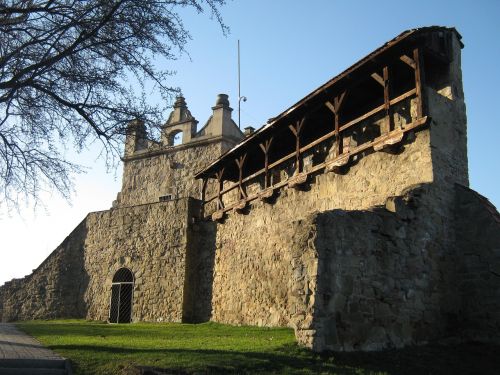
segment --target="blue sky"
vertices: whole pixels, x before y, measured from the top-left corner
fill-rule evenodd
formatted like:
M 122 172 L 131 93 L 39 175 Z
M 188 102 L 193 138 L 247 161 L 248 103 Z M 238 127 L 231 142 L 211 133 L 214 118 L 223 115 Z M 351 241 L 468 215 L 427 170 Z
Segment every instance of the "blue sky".
M 190 56 L 183 56 L 175 62 L 159 62 L 164 68 L 178 71 L 170 83 L 181 88 L 192 113 L 202 126 L 208 118 L 218 93 L 228 93 L 234 110 L 233 118 L 237 119 L 237 39 L 241 41 L 242 92 L 249 100 L 242 105 L 242 125 L 258 127 L 296 102 L 320 85 L 404 30 L 416 27 L 435 25 L 454 26 L 463 35 L 462 66 L 465 96 L 467 108 L 470 186 L 489 198 L 496 206 L 500 207 L 500 171 L 497 144 L 500 139 L 500 93 L 500 75 L 497 63 L 500 59 L 500 1 L 416 1 L 254 0 L 233 0 L 221 9 L 225 22 L 232 30 L 227 37 L 222 35 L 220 27 L 206 16 L 185 12 L 185 25 L 191 32 L 193 38 L 186 48 Z M 75 177 L 75 193 L 71 206 L 55 194 L 44 194 L 44 207 L 22 207 L 20 214 L 14 213 L 10 216 L 0 210 L 0 229 L 3 238 L 0 256 L 0 284 L 14 277 L 21 277 L 31 272 L 70 232 L 91 211 L 108 209 L 120 188 L 121 180 L 121 167 L 106 174 L 104 163 L 96 158 L 97 150 L 93 148 L 76 158 L 89 168 L 89 173 Z M 151 100 L 157 100 L 153 93 Z

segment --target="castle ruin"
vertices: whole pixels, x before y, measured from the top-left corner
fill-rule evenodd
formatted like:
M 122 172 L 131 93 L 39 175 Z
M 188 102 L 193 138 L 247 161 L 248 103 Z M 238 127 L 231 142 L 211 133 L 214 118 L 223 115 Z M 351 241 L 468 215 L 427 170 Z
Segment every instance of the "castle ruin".
M 298 342 L 315 350 L 377 350 L 451 338 L 499 342 L 500 322 L 500 215 L 488 200 L 468 187 L 466 117 L 461 75 L 461 37 L 454 28 L 430 27 L 405 31 L 317 89 L 253 133 L 243 134 L 233 121 L 227 95 L 219 94 L 211 117 L 199 131 L 183 97 L 179 97 L 158 141 L 147 139 L 143 123 L 134 120 L 128 128 L 123 159 L 124 167 L 122 189 L 110 210 L 90 213 L 32 274 L 0 286 L 0 320 L 82 318 L 122 323 L 141 321 L 194 323 L 210 321 L 233 324 L 294 327 Z

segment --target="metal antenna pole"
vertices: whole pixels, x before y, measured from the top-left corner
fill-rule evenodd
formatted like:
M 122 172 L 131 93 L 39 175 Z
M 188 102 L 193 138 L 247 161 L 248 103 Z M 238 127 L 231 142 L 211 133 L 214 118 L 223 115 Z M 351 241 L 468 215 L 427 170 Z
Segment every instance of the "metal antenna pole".
M 241 88 L 240 69 L 240 41 L 238 38 L 238 126 L 241 131 L 241 103 L 242 99 L 245 103 L 248 99 L 244 96 L 241 96 Z
M 240 41 L 238 38 L 238 126 L 241 131 L 241 98 L 240 71 Z

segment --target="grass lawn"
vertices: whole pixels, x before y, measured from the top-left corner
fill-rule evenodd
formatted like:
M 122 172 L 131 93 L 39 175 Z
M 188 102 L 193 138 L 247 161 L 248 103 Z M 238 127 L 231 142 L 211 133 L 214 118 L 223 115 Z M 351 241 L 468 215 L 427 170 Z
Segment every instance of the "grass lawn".
M 273 373 L 290 374 L 500 374 L 500 351 L 498 346 L 471 344 L 451 347 L 429 346 L 372 353 L 332 353 L 320 356 L 298 346 L 295 342 L 293 330 L 286 328 L 237 327 L 213 323 L 195 325 L 171 323 L 140 323 L 116 325 L 78 320 L 61 320 L 57 321 L 36 321 L 17 323 L 18 327 L 33 336 L 53 350 L 72 361 L 76 374 L 141 374 L 140 367 L 163 369 L 165 374 Z

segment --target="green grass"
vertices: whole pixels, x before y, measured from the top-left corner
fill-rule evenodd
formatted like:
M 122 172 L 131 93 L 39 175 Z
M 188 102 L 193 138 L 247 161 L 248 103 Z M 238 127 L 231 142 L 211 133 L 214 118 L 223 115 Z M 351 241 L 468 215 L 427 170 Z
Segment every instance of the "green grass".
M 466 345 L 451 347 L 431 346 L 373 353 L 332 353 L 320 356 L 298 346 L 295 342 L 293 331 L 287 328 L 238 327 L 212 323 L 194 325 L 170 323 L 137 323 L 125 325 L 116 325 L 78 320 L 62 320 L 58 321 L 36 321 L 19 323 L 18 327 L 37 338 L 41 342 L 63 356 L 71 360 L 76 374 L 140 374 L 139 367 L 169 369 L 165 373 L 192 374 L 247 373 L 292 374 L 493 374 L 500 369 L 500 352 L 496 346 Z

